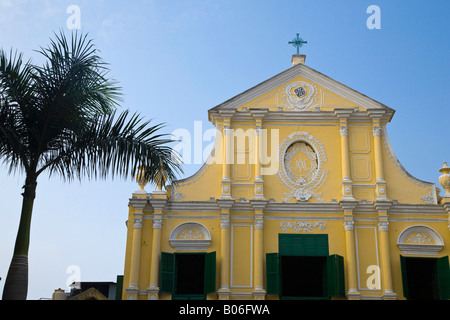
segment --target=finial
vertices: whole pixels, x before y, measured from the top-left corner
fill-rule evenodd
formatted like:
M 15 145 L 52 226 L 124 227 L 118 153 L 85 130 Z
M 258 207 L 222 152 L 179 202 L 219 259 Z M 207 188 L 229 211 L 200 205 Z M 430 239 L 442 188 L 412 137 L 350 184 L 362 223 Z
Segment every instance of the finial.
M 447 164 L 447 162 L 444 162 L 443 167 L 438 171 L 442 173 L 442 174 L 439 178 L 439 182 L 446 192 L 442 197 L 447 199 L 450 198 L 450 168 Z
M 136 176 L 136 181 L 138 184 L 140 188 L 141 189 L 137 191 L 134 193 L 142 194 L 146 194 L 145 187 L 148 182 L 148 180 L 144 178 L 145 168 L 141 167 L 140 167 Z
M 156 183 L 158 190 L 155 192 L 164 193 L 163 189 L 167 180 L 167 173 L 164 165 L 161 165 L 161 166 L 158 171 L 154 176 L 154 182 Z
M 295 47 L 296 47 L 297 51 L 297 54 L 299 54 L 299 49 L 304 45 L 302 44 L 307 44 L 307 41 L 305 41 L 301 38 L 299 37 L 299 33 L 297 33 L 295 38 L 291 41 L 288 42 L 288 44 L 290 44 Z

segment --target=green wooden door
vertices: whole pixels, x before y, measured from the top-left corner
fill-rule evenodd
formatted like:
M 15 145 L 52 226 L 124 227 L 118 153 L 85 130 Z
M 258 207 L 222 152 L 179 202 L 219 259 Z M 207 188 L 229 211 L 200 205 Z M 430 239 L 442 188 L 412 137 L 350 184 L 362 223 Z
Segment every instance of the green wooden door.
M 450 275 L 449 260 L 448 256 L 445 256 L 441 258 L 438 258 L 436 262 L 436 266 L 437 282 L 439 295 L 439 299 L 443 300 L 447 300 L 450 299 Z
M 267 293 L 270 294 L 279 294 L 280 292 L 280 285 L 279 262 L 279 257 L 278 253 L 269 253 L 267 254 L 266 255 L 266 281 Z
M 327 261 L 327 291 L 328 297 L 345 297 L 345 287 L 344 270 L 344 266 L 343 257 L 335 254 L 328 256 Z
M 216 252 L 206 253 L 171 253 L 161 252 L 160 289 L 162 293 L 171 293 L 174 300 L 182 299 L 180 300 L 202 300 L 206 298 L 206 294 L 216 291 Z M 177 273 L 178 271 L 176 267 L 177 256 L 181 255 L 204 255 L 203 292 L 193 294 L 176 292 L 175 288 L 177 287 Z
M 160 280 L 160 289 L 162 293 L 170 293 L 170 294 L 174 293 L 175 283 L 175 255 L 172 253 L 161 252 L 161 257 Z
M 216 252 L 212 252 L 210 253 L 206 253 L 205 257 L 204 280 L 204 293 L 206 294 L 211 293 L 216 291 Z

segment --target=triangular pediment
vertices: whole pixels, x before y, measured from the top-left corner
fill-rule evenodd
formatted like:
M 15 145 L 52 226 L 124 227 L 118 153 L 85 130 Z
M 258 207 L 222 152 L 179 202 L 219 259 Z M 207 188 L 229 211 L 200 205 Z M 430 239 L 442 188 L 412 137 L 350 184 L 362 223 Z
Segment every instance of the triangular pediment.
M 335 109 L 357 109 L 361 111 L 365 111 L 369 109 L 375 109 L 384 110 L 387 114 L 392 115 L 394 110 L 379 102 L 303 64 L 299 63 L 263 82 L 255 86 L 209 110 L 210 114 L 229 110 L 242 111 L 253 108 L 266 108 L 272 111 L 300 112 L 311 111 L 332 111 Z

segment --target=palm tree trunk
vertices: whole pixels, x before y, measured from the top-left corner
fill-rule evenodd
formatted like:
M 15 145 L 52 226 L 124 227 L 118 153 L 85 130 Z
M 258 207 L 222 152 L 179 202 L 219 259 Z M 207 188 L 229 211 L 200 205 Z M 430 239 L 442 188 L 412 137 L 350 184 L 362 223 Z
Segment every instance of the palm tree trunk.
M 5 282 L 2 300 L 26 300 L 28 288 L 28 254 L 30 238 L 30 232 L 32 212 L 37 184 L 35 176 L 30 177 L 27 174 L 26 182 L 24 189 L 21 216 L 13 255 L 9 270 Z

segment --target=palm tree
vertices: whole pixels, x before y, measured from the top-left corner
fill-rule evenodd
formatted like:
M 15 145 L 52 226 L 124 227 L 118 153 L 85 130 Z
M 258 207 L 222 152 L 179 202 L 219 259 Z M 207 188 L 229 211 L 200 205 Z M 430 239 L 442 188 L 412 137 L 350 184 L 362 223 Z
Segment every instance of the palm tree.
M 26 300 L 28 283 L 28 255 L 30 236 L 30 225 L 38 178 L 42 173 L 47 172 L 51 176 L 58 174 L 65 180 L 88 178 L 104 178 L 110 175 L 119 175 L 123 177 L 134 177 L 140 169 L 143 178 L 158 185 L 174 181 L 177 173 L 181 171 L 179 159 L 168 145 L 172 140 L 167 135 L 157 133 L 164 126 L 160 124 L 152 126 L 139 115 L 125 111 L 116 115 L 116 109 L 120 101 L 120 89 L 114 82 L 107 79 L 108 67 L 97 54 L 97 50 L 86 36 L 72 34 L 72 41 L 68 41 L 62 31 L 49 46 L 38 51 L 46 60 L 42 67 L 22 60 L 22 54 L 0 52 L 0 157 L 7 165 L 10 173 L 19 171 L 25 175 L 25 180 L 21 216 L 12 259 L 4 287 L 3 300 Z

